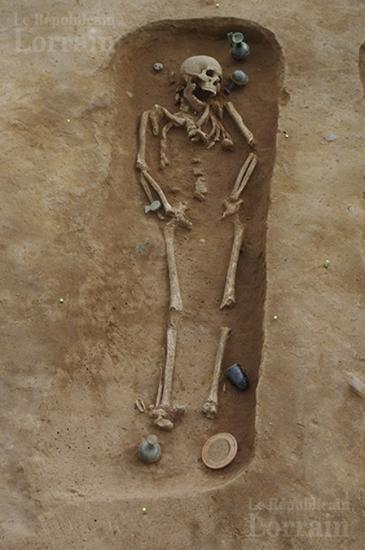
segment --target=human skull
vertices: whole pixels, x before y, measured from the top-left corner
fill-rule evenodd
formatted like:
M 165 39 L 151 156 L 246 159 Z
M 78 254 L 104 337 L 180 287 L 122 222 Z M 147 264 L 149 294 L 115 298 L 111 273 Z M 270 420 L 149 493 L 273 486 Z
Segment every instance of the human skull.
M 217 60 L 209 56 L 201 55 L 187 58 L 182 64 L 180 69 L 180 73 L 182 80 L 182 84 L 183 96 L 194 110 L 201 111 L 210 98 L 216 97 L 219 93 L 221 89 L 221 84 L 223 77 L 222 67 Z

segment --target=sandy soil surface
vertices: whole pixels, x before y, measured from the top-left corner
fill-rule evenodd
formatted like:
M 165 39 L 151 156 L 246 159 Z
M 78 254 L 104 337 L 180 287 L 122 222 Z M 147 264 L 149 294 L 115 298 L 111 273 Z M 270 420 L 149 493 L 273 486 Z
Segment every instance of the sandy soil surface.
M 4 549 L 265 549 L 359 549 L 365 544 L 364 401 L 348 391 L 349 372 L 365 378 L 364 315 L 364 102 L 365 65 L 364 42 L 365 14 L 360 1 L 288 2 L 221 0 L 219 7 L 202 2 L 108 2 L 67 2 L 52 4 L 37 0 L 31 6 L 3 4 L 0 63 L 3 71 L 1 188 L 2 308 L 0 543 Z M 245 31 L 253 52 L 246 65 L 251 85 L 233 99 L 255 136 L 260 164 L 248 188 L 242 218 L 247 230 L 238 273 L 237 308 L 224 312 L 218 311 L 233 232 L 230 222 L 218 222 L 222 204 L 249 149 L 227 121 L 236 143 L 235 152 L 208 151 L 188 143 L 184 134 L 177 131 L 168 139 L 171 164 L 162 174 L 157 167 L 158 145 L 150 135 L 150 164 L 173 200 L 188 200 L 194 230 L 177 234 L 177 258 L 185 309 L 179 326 L 175 389 L 176 400 L 189 408 L 172 433 L 161 434 L 164 455 L 160 463 L 145 469 L 135 459 L 135 444 L 152 429 L 147 418 L 134 410 L 135 397 L 153 402 L 163 360 L 168 307 L 168 287 L 161 222 L 143 212 L 144 199 L 134 171 L 138 114 L 158 102 L 173 110 L 174 87 L 166 77 L 186 56 L 204 52 L 217 57 L 228 75 L 233 67 L 223 34 L 232 27 Z M 241 395 L 228 388 L 222 395 L 219 419 L 210 421 L 201 416 L 221 325 L 234 328 L 224 363 L 243 362 L 253 384 L 249 392 Z M 237 437 L 240 449 L 235 463 L 224 472 L 208 472 L 199 461 L 201 445 L 215 431 L 229 431 Z M 205 204 L 193 200 L 193 156 L 200 156 L 209 187 Z M 154 61 L 164 62 L 166 70 L 157 76 L 150 69 Z M 151 24 L 164 18 L 170 23 Z

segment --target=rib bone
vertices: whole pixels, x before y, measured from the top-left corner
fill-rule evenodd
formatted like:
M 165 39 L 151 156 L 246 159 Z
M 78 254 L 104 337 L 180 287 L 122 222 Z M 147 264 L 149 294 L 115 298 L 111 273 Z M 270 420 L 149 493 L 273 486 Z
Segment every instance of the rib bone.
M 225 350 L 227 342 L 231 332 L 231 329 L 227 327 L 222 327 L 221 330 L 220 339 L 216 355 L 215 363 L 210 390 L 206 401 L 202 407 L 202 413 L 208 418 L 212 419 L 216 418 L 218 410 L 218 391 L 222 365 Z
M 230 260 L 227 273 L 223 298 L 219 309 L 232 306 L 236 303 L 235 294 L 236 275 L 238 262 L 244 234 L 244 228 L 239 219 L 238 213 L 236 213 L 233 218 L 234 230 L 234 235 Z
M 154 420 L 154 424 L 163 430 L 169 431 L 173 430 L 175 417 L 182 414 L 185 412 L 185 407 L 172 405 L 172 389 L 175 364 L 176 348 L 177 332 L 176 327 L 172 324 L 168 325 L 167 334 L 166 361 L 163 376 L 161 376 L 155 406 L 150 407 L 150 415 Z
M 196 123 L 196 126 L 200 128 L 201 127 L 204 125 L 209 116 L 210 112 L 210 105 L 207 103 L 204 110 L 202 114 Z

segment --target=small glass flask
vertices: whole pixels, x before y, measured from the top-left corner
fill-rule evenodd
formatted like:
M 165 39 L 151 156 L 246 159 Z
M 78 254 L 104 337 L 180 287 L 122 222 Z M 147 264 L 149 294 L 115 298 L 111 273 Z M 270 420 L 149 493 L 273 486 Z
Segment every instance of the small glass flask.
M 231 54 L 234 60 L 241 60 L 246 58 L 250 53 L 250 49 L 248 45 L 244 40 L 244 35 L 240 32 L 231 32 L 226 35 L 230 43 L 231 49 Z
M 161 454 L 161 448 L 156 435 L 150 434 L 146 438 L 142 440 L 138 447 L 138 456 L 143 463 L 149 464 L 154 463 L 160 460 Z

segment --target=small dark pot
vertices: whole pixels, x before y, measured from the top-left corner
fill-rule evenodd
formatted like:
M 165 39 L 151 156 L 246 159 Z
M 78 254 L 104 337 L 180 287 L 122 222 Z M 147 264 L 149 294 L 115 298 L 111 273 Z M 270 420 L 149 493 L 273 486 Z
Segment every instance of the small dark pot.
M 226 378 L 236 387 L 242 391 L 248 390 L 249 386 L 249 381 L 247 376 L 241 368 L 240 364 L 236 363 L 226 369 L 225 374 Z

